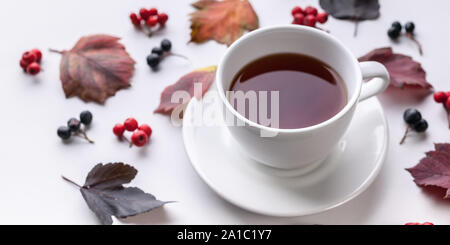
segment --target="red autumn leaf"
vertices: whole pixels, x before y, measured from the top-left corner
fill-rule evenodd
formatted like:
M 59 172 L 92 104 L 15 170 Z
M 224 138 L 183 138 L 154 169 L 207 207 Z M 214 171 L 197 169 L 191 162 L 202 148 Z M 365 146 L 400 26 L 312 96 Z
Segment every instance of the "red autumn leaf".
M 191 4 L 198 10 L 191 14 L 191 41 L 198 43 L 204 42 L 208 40 L 213 39 L 220 43 L 230 45 L 244 33 L 244 30 L 252 31 L 259 27 L 258 18 L 250 3 L 246 0 L 225 0 L 221 1 L 211 0 L 201 0 Z
M 426 73 L 422 67 L 421 64 L 415 61 L 409 56 L 393 53 L 392 48 L 388 47 L 376 49 L 365 55 L 359 58 L 359 61 L 376 61 L 384 64 L 388 71 L 390 75 L 391 82 L 391 86 L 402 88 L 407 87 L 415 87 L 425 89 L 432 89 L 432 85 L 427 82 L 426 77 Z
M 420 160 L 418 164 L 412 168 L 407 169 L 413 177 L 415 183 L 421 186 L 434 186 L 442 188 L 447 189 L 447 192 L 445 198 L 450 198 L 450 144 L 444 143 L 446 144 L 435 144 L 435 151 L 431 151 L 426 153 L 426 157 Z
M 70 51 L 54 51 L 62 54 L 60 66 L 60 77 L 65 94 L 67 98 L 77 96 L 86 102 L 92 101 L 103 104 L 108 97 L 112 96 L 119 90 L 130 86 L 130 79 L 133 73 L 135 61 L 129 55 L 126 51 L 124 46 L 118 42 L 119 38 L 107 35 L 99 35 L 83 36 Z
M 170 114 L 174 109 L 182 104 L 180 101 L 172 102 L 172 97 L 175 92 L 184 91 L 188 92 L 191 99 L 194 95 L 198 97 L 200 96 L 194 93 L 194 84 L 199 83 L 201 86 L 201 96 L 203 96 L 208 90 L 214 80 L 217 67 L 216 66 L 212 66 L 199 69 L 185 75 L 179 79 L 176 83 L 165 88 L 161 95 L 161 99 L 160 104 L 154 112 L 164 114 Z M 187 101 L 184 102 L 187 103 Z

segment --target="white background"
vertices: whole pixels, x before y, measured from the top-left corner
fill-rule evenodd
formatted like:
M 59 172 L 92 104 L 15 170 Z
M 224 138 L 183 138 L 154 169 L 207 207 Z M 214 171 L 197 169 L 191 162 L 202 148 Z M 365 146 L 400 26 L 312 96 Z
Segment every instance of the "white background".
M 205 185 L 192 168 L 184 150 L 180 128 L 175 128 L 165 116 L 151 113 L 158 106 L 161 90 L 195 68 L 217 64 L 227 47 L 213 41 L 202 44 L 187 44 L 190 34 L 188 14 L 193 11 L 189 0 L 129 1 L 114 0 L 40 1 L 3 1 L 0 5 L 0 98 L 1 116 L 0 223 L 5 224 L 97 224 L 98 220 L 88 208 L 78 190 L 60 178 L 62 174 L 82 184 L 87 173 L 96 163 L 120 161 L 131 164 L 140 171 L 132 183 L 162 200 L 174 200 L 179 201 L 152 212 L 122 221 L 122 223 L 167 224 L 398 224 L 429 221 L 438 224 L 450 224 L 450 200 L 442 200 L 443 193 L 431 195 L 415 185 L 405 168 L 414 166 L 427 150 L 432 150 L 434 142 L 449 142 L 449 131 L 444 110 L 433 102 L 432 97 L 417 97 L 418 93 L 391 89 L 380 97 L 388 119 L 391 134 L 388 157 L 379 176 L 368 190 L 347 204 L 324 213 L 304 217 L 290 218 L 267 217 L 247 212 L 224 201 Z M 347 45 L 357 57 L 375 48 L 392 45 L 395 51 L 411 55 L 422 63 L 428 74 L 428 79 L 437 89 L 450 90 L 449 55 L 450 35 L 447 27 L 450 2 L 445 0 L 424 1 L 414 0 L 381 0 L 381 16 L 378 20 L 361 22 L 358 37 L 353 37 L 353 22 L 332 19 L 324 26 Z M 112 34 L 123 38 L 122 42 L 137 63 L 131 89 L 120 91 L 103 105 L 82 102 L 79 98 L 65 99 L 59 79 L 59 55 L 47 52 L 48 48 L 70 49 L 81 36 L 99 33 Z M 117 141 L 111 131 L 114 124 L 130 116 L 150 124 L 154 131 L 150 146 L 141 149 L 135 148 L 129 149 L 126 144 Z M 290 9 L 296 5 L 306 6 L 309 2 L 318 7 L 318 1 L 290 1 L 252 0 L 252 4 L 259 17 L 261 27 L 291 23 Z M 130 11 L 136 11 L 143 6 L 148 7 L 155 6 L 169 14 L 168 27 L 151 39 L 133 28 L 128 18 Z M 70 118 L 86 108 L 94 113 L 93 125 L 87 134 L 97 142 L 93 146 L 78 139 L 66 145 L 56 136 L 56 129 Z M 397 145 L 405 127 L 401 114 L 407 107 L 418 107 L 431 126 L 426 135 L 409 137 L 405 145 Z M 425 55 L 420 57 L 415 45 L 404 37 L 398 45 L 387 39 L 386 31 L 393 20 L 412 20 L 416 23 L 418 39 L 423 43 Z M 173 51 L 190 57 L 192 64 L 174 57 L 162 61 L 160 72 L 149 71 L 144 58 L 165 37 L 173 41 Z M 44 51 L 43 72 L 34 78 L 24 74 L 19 66 L 21 53 L 36 46 Z

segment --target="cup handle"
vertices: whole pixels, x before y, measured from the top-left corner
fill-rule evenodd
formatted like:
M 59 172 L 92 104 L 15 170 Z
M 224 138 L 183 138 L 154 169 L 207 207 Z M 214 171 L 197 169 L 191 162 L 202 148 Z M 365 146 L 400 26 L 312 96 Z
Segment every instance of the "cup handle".
M 385 90 L 389 86 L 390 80 L 389 74 L 387 70 L 381 63 L 370 61 L 366 62 L 360 62 L 360 66 L 362 74 L 362 80 L 368 79 L 372 80 L 363 83 L 359 101 L 360 102 L 377 95 Z

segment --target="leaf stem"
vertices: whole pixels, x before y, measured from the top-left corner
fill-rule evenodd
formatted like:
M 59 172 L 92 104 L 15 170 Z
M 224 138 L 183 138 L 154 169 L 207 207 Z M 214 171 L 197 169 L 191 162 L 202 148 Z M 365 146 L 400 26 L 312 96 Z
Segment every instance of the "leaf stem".
M 176 56 L 187 60 L 189 61 L 189 58 L 188 57 L 177 53 L 169 52 L 168 51 L 168 55 Z
M 360 19 L 356 18 L 354 19 L 355 23 L 354 30 L 353 36 L 354 34 L 354 37 L 357 37 L 358 34 L 359 20 Z
M 82 129 L 84 130 L 79 130 L 75 135 L 84 139 L 88 141 L 89 143 L 94 144 L 95 142 L 88 137 L 86 133 L 86 128 Z
M 152 37 L 153 34 L 161 30 L 162 28 L 160 25 L 157 29 L 153 30 L 149 27 L 145 25 L 144 24 L 144 28 L 142 29 L 145 34 L 149 37 Z
M 122 135 L 121 138 L 127 142 L 129 143 L 129 147 L 130 149 L 133 145 L 133 143 L 126 137 Z
M 161 57 L 161 58 L 165 58 L 169 56 L 174 56 L 182 58 L 191 63 L 191 61 L 187 56 L 169 51 L 170 52 L 164 52 L 164 53 Z
M 406 36 L 411 40 L 417 44 L 419 51 L 420 55 L 423 56 L 423 49 L 421 43 L 415 38 L 413 34 L 409 33 L 407 33 Z
M 80 188 L 82 188 L 82 186 L 81 186 L 75 182 L 69 179 L 62 175 L 61 174 L 62 179 Z
M 327 29 L 319 27 L 315 27 L 315 28 L 323 31 L 327 33 L 329 33 L 331 32 Z
M 449 129 L 450 127 L 450 109 L 448 109 L 447 106 L 446 108 L 444 104 L 445 111 L 446 109 L 449 124 Z
M 51 48 L 49 48 L 49 51 L 54 53 L 63 54 L 63 51 L 56 50 Z
M 405 132 L 400 142 L 400 146 L 401 145 L 405 142 L 405 140 L 408 134 L 410 129 L 412 128 L 408 125 L 408 127 L 407 127 Z

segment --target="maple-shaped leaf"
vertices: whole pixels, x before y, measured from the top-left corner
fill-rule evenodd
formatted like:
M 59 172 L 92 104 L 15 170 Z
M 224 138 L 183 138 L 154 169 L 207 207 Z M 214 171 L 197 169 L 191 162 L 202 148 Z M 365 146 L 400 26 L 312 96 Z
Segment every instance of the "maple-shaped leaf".
M 407 169 L 413 177 L 416 184 L 422 186 L 434 186 L 446 189 L 447 190 L 445 198 L 450 198 L 450 144 L 446 143 L 442 144 L 435 144 L 435 150 L 426 153 L 426 157 L 420 160 L 418 164 L 412 168 Z
M 253 8 L 248 0 L 224 0 L 220 1 L 212 0 L 201 0 L 191 4 L 198 10 L 191 14 L 191 42 L 201 43 L 211 39 L 215 40 L 220 43 L 231 45 L 236 40 L 243 35 L 245 30 L 251 31 L 257 29 L 259 26 L 258 18 Z
M 106 164 L 98 164 L 91 170 L 86 178 L 85 184 L 81 186 L 70 180 L 64 177 L 62 178 L 80 187 L 80 191 L 88 206 L 96 215 L 104 225 L 111 225 L 113 222 L 111 216 L 119 218 L 124 218 L 146 212 L 163 205 L 167 203 L 156 199 L 153 195 L 147 193 L 136 187 L 125 187 L 122 185 L 131 182 L 137 174 L 137 170 L 132 166 L 122 163 L 110 163 Z
M 71 50 L 59 51 L 51 50 L 62 54 L 60 66 L 60 77 L 63 89 L 67 98 L 77 96 L 86 102 L 92 101 L 103 104 L 108 97 L 112 96 L 119 90 L 130 86 L 130 79 L 133 73 L 135 62 L 126 51 L 124 46 L 118 42 L 119 38 L 107 35 L 100 34 L 96 35 L 85 36 L 80 39 Z
M 378 0 L 320 0 L 320 5 L 324 10 L 335 18 L 340 19 L 346 19 L 355 21 L 356 22 L 354 35 L 356 36 L 357 32 L 357 25 L 359 21 L 364 20 L 369 20 L 378 18 L 380 14 L 379 12 L 380 6 Z
M 215 77 L 217 66 L 211 66 L 195 70 L 192 72 L 185 75 L 179 79 L 176 83 L 165 88 L 161 95 L 160 104 L 154 112 L 164 114 L 169 114 L 177 107 L 181 105 L 185 104 L 190 101 L 185 101 L 181 102 L 172 95 L 177 92 L 184 91 L 190 94 L 190 98 L 189 99 L 195 96 L 199 100 L 206 93 L 213 82 Z M 195 88 L 196 84 L 201 90 L 196 94 Z
M 376 61 L 382 63 L 387 69 L 390 75 L 390 83 L 392 86 L 401 88 L 408 87 L 413 87 L 425 89 L 432 89 L 432 85 L 427 82 L 426 77 L 426 73 L 422 67 L 421 64 L 415 61 L 409 56 L 403 55 L 404 54 L 393 53 L 392 48 L 388 47 L 376 49 L 363 56 L 358 59 L 360 61 Z

